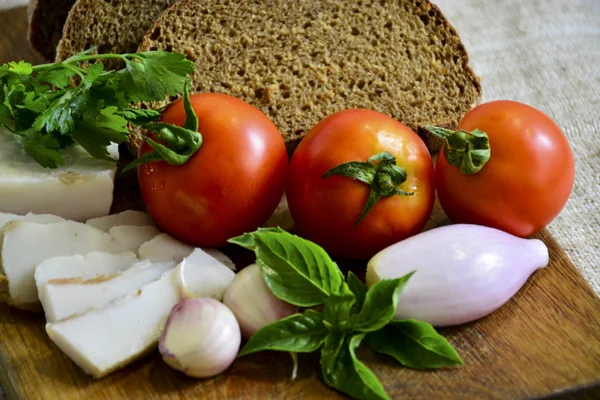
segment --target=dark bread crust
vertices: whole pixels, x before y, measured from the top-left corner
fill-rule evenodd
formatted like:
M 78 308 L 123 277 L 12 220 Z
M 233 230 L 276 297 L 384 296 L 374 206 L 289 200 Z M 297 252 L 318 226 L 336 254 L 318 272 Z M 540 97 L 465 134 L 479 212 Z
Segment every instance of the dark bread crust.
M 61 37 L 63 27 L 70 9 L 76 0 L 30 0 L 27 7 L 28 21 L 28 40 L 33 49 L 48 61 L 55 60 L 56 48 Z
M 98 53 L 128 53 L 135 52 L 143 36 L 161 12 L 173 4 L 175 0 L 77 0 L 71 9 L 64 25 L 62 37 L 57 47 L 55 61 L 59 62 L 77 53 L 96 45 Z M 121 68 L 121 63 L 114 60 L 109 60 L 105 63 L 106 69 Z

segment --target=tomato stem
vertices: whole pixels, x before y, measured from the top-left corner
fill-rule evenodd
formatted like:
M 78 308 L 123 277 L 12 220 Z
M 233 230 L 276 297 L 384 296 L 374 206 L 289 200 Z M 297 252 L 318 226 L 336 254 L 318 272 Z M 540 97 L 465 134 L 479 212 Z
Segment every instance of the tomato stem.
M 362 212 L 354 227 L 358 226 L 377 201 L 383 197 L 390 197 L 396 195 L 409 196 L 415 194 L 412 192 L 407 192 L 402 190 L 397 187 L 407 180 L 407 174 L 405 169 L 397 166 L 395 157 L 388 152 L 382 152 L 370 157 L 367 162 L 360 162 L 354 161 L 341 164 L 329 169 L 321 178 L 326 178 L 333 175 L 338 175 L 360 181 L 370 186 L 370 193 Z
M 426 126 L 426 130 L 438 137 L 444 139 L 445 143 L 443 149 L 444 155 L 450 164 L 460 169 L 462 173 L 469 175 L 478 173 L 490 159 L 491 155 L 491 150 L 488 136 L 484 131 L 477 129 L 470 132 L 461 129 L 456 131 L 438 127 Z
M 123 169 L 125 171 L 148 162 L 159 161 L 165 161 L 169 164 L 179 166 L 184 164 L 198 151 L 202 144 L 203 140 L 202 136 L 198 131 L 198 119 L 196 114 L 191 105 L 187 81 L 184 90 L 184 107 L 186 119 L 182 127 L 175 125 L 162 122 L 155 122 L 144 125 L 141 127 L 156 133 L 156 141 L 150 138 L 146 139 L 147 143 L 155 150 L 145 154 L 129 164 Z

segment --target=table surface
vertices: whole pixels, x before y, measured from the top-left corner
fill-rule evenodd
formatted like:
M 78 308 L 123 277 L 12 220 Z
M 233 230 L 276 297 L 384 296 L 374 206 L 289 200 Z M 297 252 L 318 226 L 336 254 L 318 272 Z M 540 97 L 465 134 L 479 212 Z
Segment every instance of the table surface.
M 571 198 L 562 212 L 550 225 L 549 230 L 596 292 L 600 294 L 600 160 L 600 10 L 600 0 L 535 0 L 528 2 L 517 0 L 489 1 L 481 0 L 438 0 L 435 1 L 458 31 L 470 55 L 474 71 L 483 78 L 483 100 L 508 99 L 524 102 L 542 110 L 556 121 L 568 137 L 576 159 L 576 179 Z M 42 61 L 33 55 L 23 35 L 26 25 L 24 8 L 0 11 L 0 62 L 25 59 L 33 63 Z M 7 3 L 0 1 L 0 8 Z

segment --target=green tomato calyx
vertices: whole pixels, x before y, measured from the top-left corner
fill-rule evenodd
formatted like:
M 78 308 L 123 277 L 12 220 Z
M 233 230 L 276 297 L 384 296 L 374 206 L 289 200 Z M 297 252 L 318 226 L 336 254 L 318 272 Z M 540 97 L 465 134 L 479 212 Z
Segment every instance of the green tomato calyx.
M 125 167 L 124 171 L 141 165 L 148 162 L 159 161 L 165 161 L 171 165 L 180 166 L 185 164 L 201 147 L 203 140 L 202 136 L 198 131 L 198 119 L 196 114 L 191 105 L 188 87 L 189 80 L 185 85 L 184 90 L 184 107 L 186 119 L 182 127 L 175 125 L 162 122 L 153 122 L 148 124 L 142 125 L 142 128 L 155 132 L 157 141 L 150 138 L 146 138 L 147 142 L 154 150 L 143 155 Z
M 397 187 L 405 182 L 407 178 L 406 170 L 396 165 L 396 158 L 388 152 L 381 152 L 370 157 L 367 162 L 354 161 L 340 164 L 330 169 L 323 174 L 322 178 L 327 178 L 333 175 L 338 175 L 360 181 L 370 186 L 370 193 L 362 212 L 354 227 L 358 226 L 377 201 L 383 197 L 390 197 L 396 195 L 409 196 L 415 193 L 401 190 Z
M 438 137 L 444 139 L 445 143 L 443 149 L 444 155 L 450 164 L 460 169 L 463 174 L 469 175 L 478 173 L 490 159 L 491 155 L 491 150 L 488 136 L 484 131 L 477 129 L 470 132 L 461 129 L 456 131 L 443 128 L 429 126 L 424 128 L 429 132 Z

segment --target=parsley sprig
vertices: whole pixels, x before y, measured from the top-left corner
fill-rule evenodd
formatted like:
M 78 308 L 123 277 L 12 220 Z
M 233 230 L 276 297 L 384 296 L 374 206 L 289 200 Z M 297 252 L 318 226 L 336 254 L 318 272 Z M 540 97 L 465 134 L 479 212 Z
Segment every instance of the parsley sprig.
M 126 54 L 93 54 L 94 48 L 75 55 L 59 63 L 52 63 L 33 66 L 23 61 L 11 62 L 0 66 L 0 126 L 6 127 L 23 150 L 45 168 L 55 168 L 66 163 L 59 150 L 78 144 L 94 157 L 113 161 L 106 148 L 112 143 L 121 143 L 127 140 L 129 132 L 127 124 L 142 125 L 150 123 L 161 117 L 161 110 L 155 110 L 130 107 L 133 103 L 158 101 L 183 93 L 188 77 L 194 71 L 194 64 L 183 55 L 161 51 L 154 51 Z M 104 70 L 103 59 L 121 59 L 126 66 L 120 70 Z

